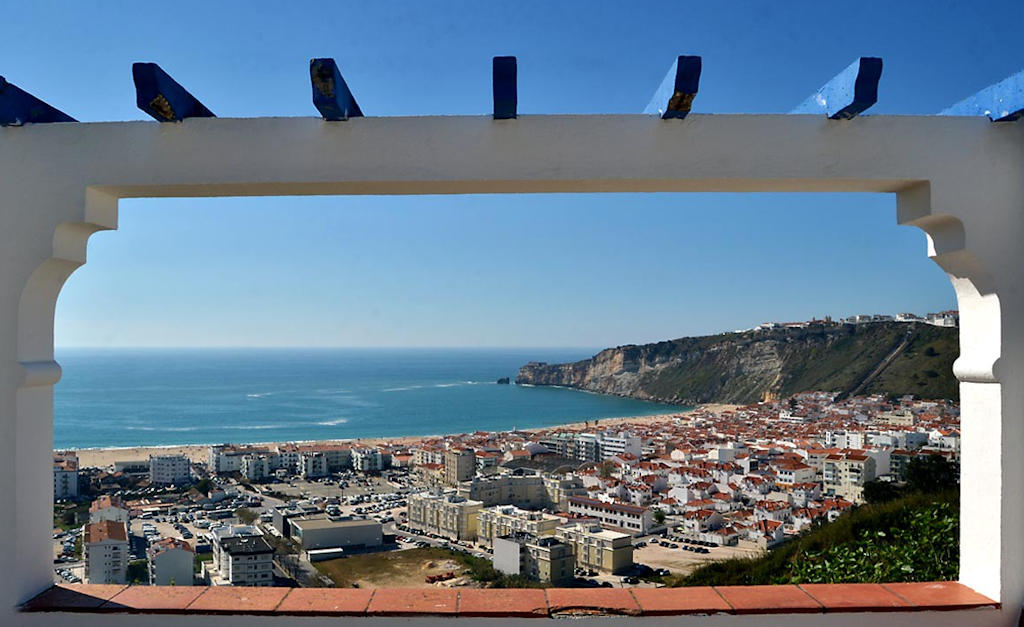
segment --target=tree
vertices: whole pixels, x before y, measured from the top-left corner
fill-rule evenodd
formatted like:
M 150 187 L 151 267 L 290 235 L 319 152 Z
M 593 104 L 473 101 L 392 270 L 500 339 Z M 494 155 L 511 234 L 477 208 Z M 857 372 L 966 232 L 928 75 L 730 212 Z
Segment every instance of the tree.
M 208 478 L 204 478 L 195 484 L 195 488 L 205 496 L 208 496 L 213 486 L 212 480 Z
M 664 511 L 660 509 L 655 509 L 653 514 L 654 520 L 656 524 L 660 525 L 664 523 L 666 518 L 666 515 Z
M 865 483 L 863 487 L 863 497 L 868 504 L 882 504 L 894 500 L 902 495 L 902 490 L 897 486 L 891 482 L 877 480 L 873 480 Z
M 241 507 L 234 511 L 234 515 L 244 524 L 249 525 L 253 523 L 258 518 L 258 514 L 249 508 Z
M 599 468 L 599 476 L 604 479 L 608 479 L 612 477 L 615 466 L 613 463 L 606 461 L 602 462 Z
M 933 357 L 937 355 L 938 354 L 934 347 L 933 346 L 929 346 L 925 349 L 924 354 L 929 357 Z
M 944 456 L 932 454 L 927 456 L 919 456 L 911 460 L 906 469 L 906 481 L 908 489 L 912 491 L 926 493 L 934 493 L 956 488 L 958 484 L 955 468 Z

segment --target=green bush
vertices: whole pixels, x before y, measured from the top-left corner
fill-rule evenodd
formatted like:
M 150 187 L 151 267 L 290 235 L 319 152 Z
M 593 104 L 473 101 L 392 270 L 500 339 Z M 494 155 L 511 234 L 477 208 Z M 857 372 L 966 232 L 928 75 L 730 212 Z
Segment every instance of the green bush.
M 838 518 L 835 522 L 822 525 L 758 558 L 740 558 L 711 563 L 668 583 L 677 586 L 734 585 L 764 585 L 794 583 L 881 582 L 951 580 L 957 577 L 959 565 L 959 492 L 950 491 L 937 494 L 914 494 L 881 504 L 860 506 Z

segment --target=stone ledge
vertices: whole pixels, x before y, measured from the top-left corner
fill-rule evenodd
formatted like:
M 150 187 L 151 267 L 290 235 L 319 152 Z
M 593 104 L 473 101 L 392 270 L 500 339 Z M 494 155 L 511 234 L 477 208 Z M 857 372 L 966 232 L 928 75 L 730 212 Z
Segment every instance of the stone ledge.
M 696 614 L 780 614 L 803 613 L 940 611 L 999 608 L 999 604 L 956 582 L 879 584 L 821 584 L 677 588 L 595 589 L 454 589 L 434 588 L 412 589 L 314 589 L 203 587 L 163 587 L 157 596 L 149 586 L 62 584 L 51 587 L 22 606 L 24 612 L 47 612 L 213 614 L 331 616 L 369 616 L 530 617 L 538 618 L 584 615 L 661 616 Z

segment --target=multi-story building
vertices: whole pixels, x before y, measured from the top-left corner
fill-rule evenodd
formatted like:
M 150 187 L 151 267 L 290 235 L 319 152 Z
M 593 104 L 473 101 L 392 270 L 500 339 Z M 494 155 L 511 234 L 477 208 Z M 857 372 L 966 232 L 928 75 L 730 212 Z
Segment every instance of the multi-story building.
M 150 455 L 149 460 L 149 479 L 152 484 L 163 485 L 183 485 L 191 482 L 191 469 L 190 460 L 184 455 L 162 455 L 154 456 Z
M 54 500 L 78 498 L 79 493 L 78 486 L 78 457 L 73 453 L 59 453 L 54 455 L 53 472 Z
M 90 506 L 89 515 L 90 524 L 105 521 L 111 521 L 118 522 L 128 525 L 130 518 L 130 512 L 120 497 L 113 495 L 102 495 L 93 501 Z
M 240 474 L 250 481 L 260 482 L 272 478 L 275 470 L 275 465 L 271 456 L 263 454 L 252 454 L 241 457 Z
M 573 569 L 574 559 L 571 547 L 558 539 L 549 536 L 538 538 L 525 534 L 515 534 L 494 539 L 493 556 L 493 563 L 496 570 L 511 575 L 518 575 L 544 583 L 558 585 L 567 583 L 573 579 Z
M 92 584 L 113 584 L 126 583 L 129 552 L 127 528 L 125 523 L 112 520 L 103 520 L 86 524 L 83 541 L 85 569 L 85 582 Z
M 314 451 L 302 452 L 300 458 L 299 475 L 305 479 L 323 477 L 328 475 L 328 467 L 327 458 L 323 453 Z
M 559 527 L 555 531 L 555 537 L 570 545 L 575 558 L 575 565 L 580 568 L 593 569 L 606 573 L 618 573 L 629 569 L 633 564 L 633 554 L 632 537 L 628 534 L 603 529 L 599 524 L 576 523 Z
M 855 503 L 863 503 L 863 487 L 866 482 L 873 480 L 876 476 L 876 462 L 874 458 L 861 450 L 843 450 L 827 456 L 824 461 L 823 474 L 823 486 L 825 494 L 839 496 Z
M 444 465 L 445 450 L 443 448 L 434 446 L 422 446 L 413 450 L 413 465 L 418 466 L 426 464 L 437 464 Z
M 497 474 L 484 477 L 476 477 L 471 481 L 460 484 L 458 488 L 459 496 L 472 500 L 480 501 L 486 506 L 504 505 L 510 504 L 525 508 L 541 508 L 551 506 L 543 479 L 539 474 Z
M 359 472 L 379 472 L 386 468 L 386 456 L 378 449 L 365 449 L 353 449 L 351 453 L 352 467 Z
M 449 449 L 444 453 L 445 483 L 450 486 L 454 486 L 463 481 L 469 481 L 474 477 L 476 469 L 476 459 L 473 449 L 461 448 L 463 449 Z
M 188 542 L 174 538 L 166 538 L 156 542 L 150 546 L 147 552 L 150 585 L 166 585 L 189 586 L 194 583 L 194 564 L 195 552 Z
M 568 510 L 568 496 L 584 496 L 588 493 L 581 479 L 573 475 L 562 475 L 552 474 L 542 476 L 546 497 L 545 507 L 551 508 L 562 511 Z
M 259 529 L 251 526 L 233 526 L 212 529 L 208 535 L 211 541 L 213 556 L 212 562 L 204 563 L 204 576 L 211 585 L 255 586 L 273 586 L 273 548 L 267 543 Z
M 556 528 L 563 523 L 564 519 L 558 516 L 537 511 L 528 511 L 510 505 L 485 508 L 479 511 L 477 531 L 478 542 L 490 545 L 496 537 L 525 533 L 535 537 L 554 535 Z
M 635 505 L 615 502 L 607 502 L 585 497 L 574 496 L 568 498 L 570 514 L 588 517 L 596 518 L 604 525 L 621 529 L 635 536 L 648 534 L 654 525 L 653 514 L 649 508 Z
M 250 446 L 243 446 L 228 444 L 210 446 L 209 454 L 209 467 L 212 472 L 219 474 L 237 472 L 241 470 L 242 460 L 246 455 L 269 455 L 273 453 L 268 447 Z
M 609 459 L 616 456 L 626 454 L 639 458 L 642 453 L 642 442 L 641 438 L 628 432 L 614 433 L 610 432 L 606 432 L 599 435 L 598 439 L 599 455 L 601 459 Z
M 432 493 L 411 494 L 407 500 L 408 524 L 423 530 L 457 540 L 474 540 L 477 534 L 478 514 L 483 505 L 480 501 L 467 499 L 450 492 L 440 494 Z

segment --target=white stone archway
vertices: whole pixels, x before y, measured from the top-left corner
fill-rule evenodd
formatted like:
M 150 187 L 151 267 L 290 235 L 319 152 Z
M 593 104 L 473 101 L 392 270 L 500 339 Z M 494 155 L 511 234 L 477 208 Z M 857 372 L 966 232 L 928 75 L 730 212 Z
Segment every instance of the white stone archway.
M 336 194 L 416 194 L 683 191 L 878 192 L 897 193 L 899 222 L 920 227 L 929 235 L 929 255 L 949 274 L 957 293 L 961 315 L 961 356 L 954 369 L 961 382 L 963 423 L 961 581 L 1004 605 L 986 624 L 1012 624 L 1019 614 L 1024 592 L 1024 495 L 1017 489 L 1024 476 L 1024 332 L 1016 322 L 1024 313 L 1024 252 L 1019 245 L 1024 225 L 1024 124 L 991 124 L 986 118 L 867 116 L 844 122 L 812 116 L 748 115 L 691 115 L 684 121 L 621 114 L 617 116 L 530 116 L 500 121 L 483 117 L 361 118 L 338 123 L 309 118 L 191 119 L 177 125 L 141 122 L 32 125 L 0 129 L 0 529 L 7 531 L 8 550 L 0 553 L 0 614 L 3 624 L 44 623 L 10 609 L 50 584 L 52 387 L 61 372 L 53 357 L 53 314 L 63 282 L 85 261 L 88 237 L 99 230 L 116 228 L 119 198 Z

